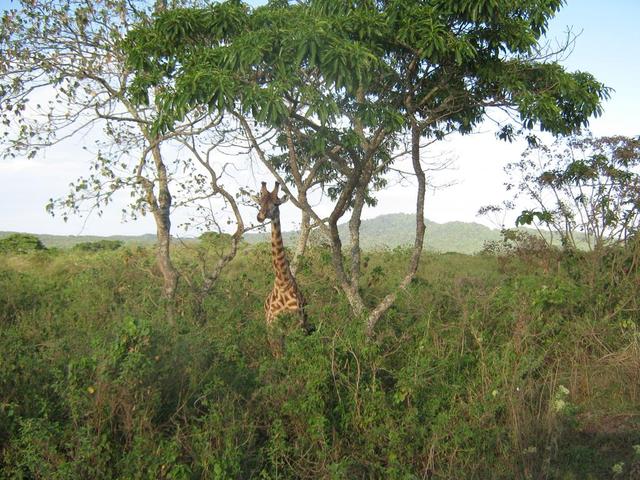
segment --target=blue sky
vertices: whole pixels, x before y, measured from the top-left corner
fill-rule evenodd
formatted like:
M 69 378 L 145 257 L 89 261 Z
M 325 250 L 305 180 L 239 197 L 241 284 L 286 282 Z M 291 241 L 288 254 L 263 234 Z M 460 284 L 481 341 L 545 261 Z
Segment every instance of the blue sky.
M 570 0 L 550 24 L 549 39 L 562 39 L 567 27 L 580 34 L 571 56 L 563 62 L 568 69 L 587 71 L 613 89 L 611 100 L 605 103 L 605 115 L 591 122 L 591 128 L 595 135 L 623 134 L 631 136 L 640 135 L 640 124 L 637 118 L 640 107 L 640 90 L 638 86 L 640 75 L 640 35 L 637 23 L 640 16 L 640 0 L 617 0 L 606 2 L 591 0 Z M 86 219 L 72 219 L 66 224 L 59 217 L 53 218 L 46 214 L 44 207 L 50 197 L 63 196 L 69 183 L 87 171 L 88 159 L 82 156 L 82 140 L 78 140 L 62 149 L 53 150 L 34 160 L 0 160 L 0 231 L 23 231 L 37 233 L 110 235 L 115 234 L 138 234 L 156 231 L 150 217 L 135 222 L 121 223 L 120 206 L 114 205 L 101 217 L 93 215 Z M 438 222 L 453 221 L 485 221 L 476 217 L 478 207 L 505 199 L 503 167 L 507 162 L 518 159 L 522 149 L 522 145 L 499 143 L 488 129 L 483 132 L 445 142 L 435 150 L 434 154 L 445 154 L 455 159 L 456 169 L 445 173 L 435 180 L 443 182 L 454 181 L 456 185 L 430 194 L 427 200 L 426 217 Z M 364 216 L 370 218 L 383 213 L 408 212 L 414 203 L 412 189 L 396 188 L 382 194 L 377 207 L 366 211 Z M 284 224 L 292 228 L 300 214 L 290 208 L 284 216 L 294 219 Z M 9 0 L 0 0 L 0 9 L 10 6 Z
M 605 105 L 606 112 L 602 120 L 595 121 L 594 128 L 597 132 L 601 128 L 603 133 L 614 133 L 613 129 L 628 135 L 640 135 L 640 130 L 637 118 L 638 107 L 640 107 L 640 91 L 638 81 L 640 77 L 640 30 L 637 25 L 640 14 L 640 2 L 635 0 L 617 0 L 606 2 L 591 0 L 570 0 L 554 19 L 550 25 L 550 36 L 560 36 L 567 26 L 573 26 L 575 33 L 580 33 L 574 52 L 563 64 L 570 70 L 584 70 L 593 73 L 598 79 L 614 89 L 611 100 Z

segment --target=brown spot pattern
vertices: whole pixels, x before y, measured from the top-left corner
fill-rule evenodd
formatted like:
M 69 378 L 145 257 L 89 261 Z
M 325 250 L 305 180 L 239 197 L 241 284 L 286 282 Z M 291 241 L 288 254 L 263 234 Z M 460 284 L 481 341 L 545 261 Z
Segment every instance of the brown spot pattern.
M 271 326 L 280 313 L 295 312 L 299 315 L 301 325 L 305 330 L 310 331 L 304 310 L 305 302 L 303 297 L 291 272 L 284 248 L 279 217 L 279 205 L 283 200 L 278 197 L 278 183 L 271 193 L 266 189 L 266 185 L 263 181 L 261 192 L 260 203 L 260 210 L 257 220 L 262 221 L 267 218 L 271 219 L 272 261 L 276 277 L 272 291 L 266 298 L 264 306 L 267 325 Z

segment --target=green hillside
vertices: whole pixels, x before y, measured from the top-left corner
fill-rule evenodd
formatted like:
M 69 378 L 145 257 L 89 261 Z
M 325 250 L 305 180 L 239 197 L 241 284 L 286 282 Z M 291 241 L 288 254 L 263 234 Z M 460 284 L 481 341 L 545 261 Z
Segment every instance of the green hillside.
M 425 249 L 438 252 L 474 253 L 480 251 L 485 241 L 499 239 L 500 235 L 498 231 L 476 223 L 450 222 L 441 224 L 426 220 Z M 398 213 L 383 215 L 362 222 L 361 231 L 361 246 L 365 249 L 391 248 L 413 244 L 415 231 L 415 215 Z M 138 236 L 65 236 L 42 234 L 35 234 L 46 247 L 68 248 L 79 243 L 99 241 L 104 239 L 121 241 L 127 244 L 149 245 L 155 242 L 156 238 L 154 234 L 149 234 Z M 246 241 L 253 244 L 269 240 L 269 233 L 250 233 L 245 235 Z M 349 244 L 348 226 L 344 224 L 339 226 L 339 230 L 344 246 Z M 283 238 L 286 244 L 291 245 L 297 241 L 297 232 L 284 232 Z M 15 232 L 0 232 L 0 238 L 4 237 Z M 188 237 L 185 241 L 193 240 Z
M 476 223 L 450 222 L 441 224 L 426 220 L 425 249 L 430 251 L 443 252 L 474 253 L 481 250 L 485 241 L 500 239 L 500 232 Z M 393 248 L 399 246 L 413 245 L 415 233 L 415 215 L 398 213 L 382 215 L 362 222 L 360 234 L 361 247 L 365 249 Z M 249 243 L 256 243 L 269 240 L 268 233 L 247 234 L 246 238 Z M 339 232 L 345 246 L 349 244 L 349 234 L 347 224 L 339 225 Z M 284 232 L 284 242 L 290 245 L 296 242 L 297 232 Z
M 425 248 L 432 251 L 445 252 L 474 253 L 480 251 L 485 241 L 499 239 L 499 231 L 493 230 L 485 226 L 476 223 L 450 222 L 441 224 L 426 220 Z M 415 215 L 405 214 L 390 214 L 381 216 L 362 222 L 361 239 L 363 248 L 393 247 L 413 244 L 415 235 Z M 343 227 L 341 234 L 343 238 L 348 239 L 347 229 Z
M 500 231 L 477 223 L 455 222 L 437 223 L 426 219 L 426 227 L 424 248 L 428 251 L 444 253 L 449 252 L 472 254 L 481 251 L 486 241 L 500 240 Z M 360 235 L 361 247 L 365 250 L 392 248 L 413 245 L 415 232 L 415 216 L 410 214 L 397 213 L 381 215 L 372 219 L 362 221 Z M 35 234 L 47 248 L 69 248 L 79 243 L 112 240 L 122 241 L 125 245 L 152 245 L 156 240 L 154 233 L 137 236 L 69 236 L 42 234 Z M 247 233 L 244 238 L 248 243 L 253 244 L 270 241 L 269 225 L 266 232 L 254 233 Z M 298 231 L 283 232 L 283 238 L 286 245 L 293 246 L 298 239 Z M 341 224 L 338 229 L 345 247 L 349 246 L 349 233 L 347 224 Z M 194 237 L 180 238 L 180 242 L 189 243 L 196 241 Z M 582 236 L 577 233 L 578 245 L 586 247 L 586 243 L 581 240 Z M 15 232 L 0 231 L 0 239 Z

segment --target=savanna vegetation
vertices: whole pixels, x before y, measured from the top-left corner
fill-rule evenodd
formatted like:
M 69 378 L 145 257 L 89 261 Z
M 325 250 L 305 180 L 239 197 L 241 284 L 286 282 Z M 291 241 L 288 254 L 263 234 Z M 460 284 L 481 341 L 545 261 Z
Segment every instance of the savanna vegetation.
M 0 479 L 135 478 L 164 479 L 220 478 L 589 479 L 634 477 L 640 469 L 639 192 L 639 141 L 631 138 L 575 136 L 602 107 L 611 90 L 586 72 L 568 72 L 556 59 L 570 43 L 553 52 L 540 45 L 550 20 L 564 3 L 560 0 L 484 1 L 272 1 L 258 8 L 233 0 L 208 5 L 198 1 L 20 0 L 3 13 L 0 35 L 0 113 L 7 130 L 0 140 L 4 155 L 35 157 L 40 151 L 102 128 L 103 133 L 90 148 L 90 173 L 72 184 L 69 196 L 49 201 L 49 211 L 66 217 L 88 208 L 99 213 L 126 192 L 130 199 L 123 212 L 132 217 L 149 213 L 156 223 L 156 247 L 125 245 L 114 239 L 82 243 L 71 249 L 47 249 L 36 237 L 20 234 L 0 239 Z M 521 161 L 508 166 L 517 200 L 526 204 L 516 223 L 536 227 L 544 236 L 507 228 L 478 255 L 424 254 L 428 148 L 449 135 L 471 133 L 491 112 L 507 113 L 496 134 L 503 140 L 526 139 L 529 146 Z M 269 246 L 244 243 L 247 228 L 241 207 L 252 189 L 231 173 L 254 162 L 270 172 L 301 214 L 301 235 L 291 256 L 316 332 L 305 336 L 286 315 L 269 330 L 261 307 L 273 281 Z M 411 178 L 415 196 L 412 237 L 405 248 L 374 250 L 362 249 L 362 213 L 391 178 Z M 171 232 L 174 209 L 187 208 L 205 216 L 192 221 L 206 231 L 198 241 L 175 246 Z M 284 333 L 283 355 L 273 355 L 267 339 Z M 483 208 L 492 215 L 516 204 Z M 557 144 L 545 145 L 543 135 L 556 135 Z
M 366 337 L 360 324 L 352 321 L 348 303 L 335 286 L 328 247 L 311 247 L 298 269 L 298 279 L 309 301 L 308 312 L 318 331 L 307 337 L 297 330 L 295 319 L 283 319 L 280 327 L 288 331 L 283 357 L 274 359 L 269 344 L 261 306 L 272 281 L 269 249 L 263 244 L 243 247 L 203 303 L 185 281 L 177 294 L 176 323 L 168 324 L 162 304 L 162 278 L 151 247 L 129 247 L 96 251 L 82 249 L 3 254 L 0 258 L 0 477 L 7 478 L 73 479 L 80 478 L 537 478 L 578 479 L 626 478 L 640 454 L 640 332 L 638 328 L 638 243 L 609 250 L 595 261 L 592 253 L 563 254 L 534 242 L 519 241 L 480 255 L 434 254 L 423 257 L 418 274 L 382 321 L 376 339 Z M 402 264 L 410 249 L 366 253 L 363 276 L 371 302 L 403 274 Z M 177 248 L 176 263 L 193 272 L 210 249 L 206 237 L 198 247 Z

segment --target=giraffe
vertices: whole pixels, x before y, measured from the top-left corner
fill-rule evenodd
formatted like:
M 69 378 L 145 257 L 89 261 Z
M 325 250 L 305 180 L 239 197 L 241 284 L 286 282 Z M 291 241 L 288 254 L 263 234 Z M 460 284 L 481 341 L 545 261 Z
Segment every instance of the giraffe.
M 266 299 L 264 306 L 267 326 L 272 327 L 275 320 L 281 313 L 294 312 L 298 315 L 300 325 L 308 335 L 314 329 L 308 322 L 305 310 L 305 300 L 290 269 L 289 263 L 286 257 L 282 237 L 279 210 L 279 206 L 287 201 L 287 196 L 278 197 L 279 189 L 279 183 L 275 181 L 275 187 L 272 192 L 268 191 L 266 182 L 262 182 L 260 196 L 255 198 L 259 205 L 260 209 L 257 216 L 257 220 L 262 223 L 267 219 L 271 220 L 272 263 L 275 271 L 275 282 L 272 290 Z

